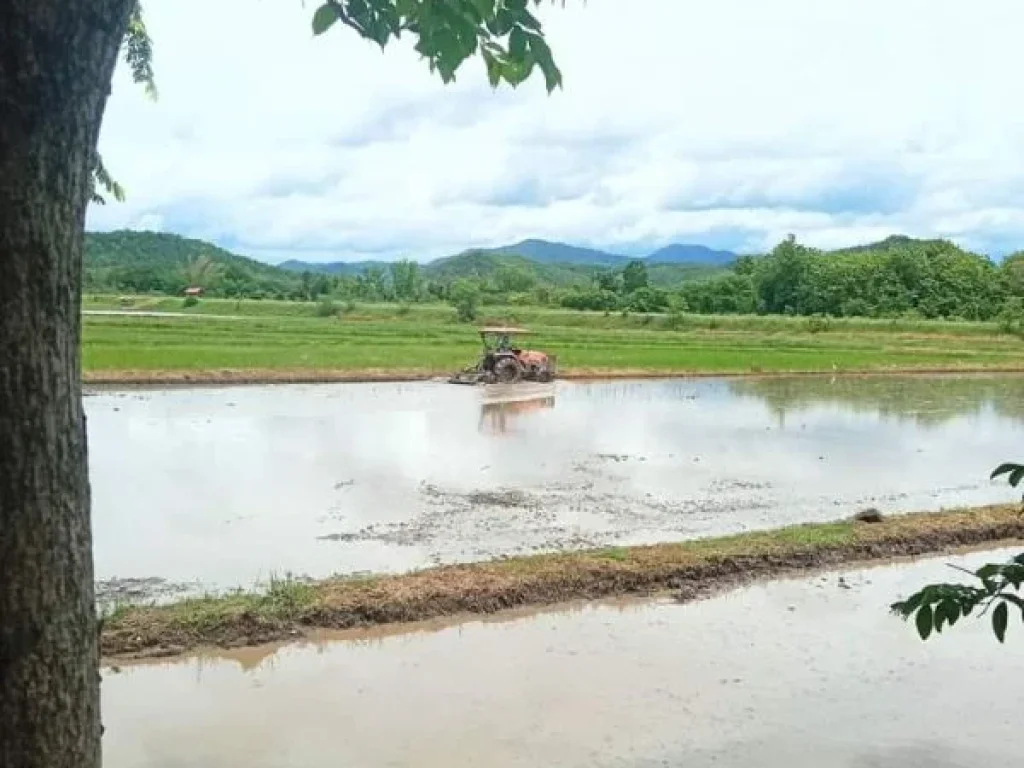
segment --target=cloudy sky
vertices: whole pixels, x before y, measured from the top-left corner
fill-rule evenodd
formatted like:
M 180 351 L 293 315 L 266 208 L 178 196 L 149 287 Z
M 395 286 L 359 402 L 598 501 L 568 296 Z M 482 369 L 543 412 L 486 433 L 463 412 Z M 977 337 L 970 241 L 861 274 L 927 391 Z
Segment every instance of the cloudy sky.
M 1018 53 L 1024 18 L 1021 0 L 574 0 L 544 8 L 541 18 L 564 75 L 564 89 L 547 96 L 539 75 L 518 89 L 490 90 L 479 61 L 467 62 L 454 85 L 443 87 L 405 43 L 383 52 L 341 27 L 313 40 L 310 23 L 314 0 L 144 0 L 161 98 L 151 103 L 121 70 L 116 77 L 100 143 L 106 164 L 127 189 L 128 201 L 91 209 L 89 227 L 155 229 L 203 238 L 267 261 L 410 257 L 423 260 L 474 246 L 499 245 L 534 236 L 638 254 L 669 242 L 693 242 L 745 251 L 764 249 L 791 232 L 809 244 L 833 248 L 899 233 L 944 237 L 995 255 L 1024 246 L 1024 71 Z

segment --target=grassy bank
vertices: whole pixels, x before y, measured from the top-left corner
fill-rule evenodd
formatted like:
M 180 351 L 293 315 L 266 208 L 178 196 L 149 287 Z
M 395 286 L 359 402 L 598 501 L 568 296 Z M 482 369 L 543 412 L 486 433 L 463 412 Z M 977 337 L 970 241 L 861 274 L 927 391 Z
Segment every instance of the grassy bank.
M 672 544 L 507 559 L 486 563 L 440 567 L 404 575 L 358 578 L 336 578 L 313 583 L 277 581 L 265 593 L 191 599 L 161 607 L 122 607 L 106 618 L 101 637 L 103 654 L 108 657 L 176 654 L 203 645 L 229 646 L 251 645 L 294 637 L 319 628 L 345 628 L 421 620 L 463 614 L 485 614 L 520 606 L 553 604 L 573 600 L 673 590 L 682 598 L 691 599 L 756 578 L 847 563 L 939 552 L 953 547 L 1024 538 L 1024 517 L 1017 506 L 995 506 L 957 511 L 899 516 L 876 524 L 844 522 L 801 525 L 778 530 Z
M 186 311 L 187 317 L 86 316 L 84 326 L 83 366 L 87 381 L 210 381 L 343 380 L 357 378 L 412 378 L 446 374 L 473 361 L 479 350 L 473 325 L 456 323 L 450 306 L 429 305 L 400 308 L 394 305 L 365 306 L 330 317 L 315 317 L 316 306 L 302 303 L 210 300 Z M 561 370 L 568 375 L 935 370 L 1024 370 L 1024 343 L 988 324 L 905 320 L 885 321 L 858 319 L 822 321 L 787 317 L 627 316 L 542 309 L 485 307 L 479 322 L 516 322 L 535 331 L 528 344 L 557 354 Z M 141 300 L 131 308 L 142 311 L 184 311 L 178 299 Z M 93 299 L 86 308 L 109 309 L 115 303 Z

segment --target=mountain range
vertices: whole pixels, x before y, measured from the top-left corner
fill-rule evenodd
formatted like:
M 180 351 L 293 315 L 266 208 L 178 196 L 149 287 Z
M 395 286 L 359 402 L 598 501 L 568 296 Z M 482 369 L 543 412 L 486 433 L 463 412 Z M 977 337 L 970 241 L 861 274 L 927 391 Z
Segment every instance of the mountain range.
M 380 261 L 317 263 L 290 261 L 276 266 L 235 254 L 207 242 L 167 233 L 124 230 L 86 233 L 84 261 L 84 285 L 88 292 L 155 292 L 176 295 L 183 291 L 187 265 L 204 258 L 214 263 L 217 276 L 215 292 L 230 295 L 292 296 L 309 282 L 309 275 L 356 276 L 373 267 L 386 274 L 391 263 Z M 421 264 L 421 274 L 425 279 L 447 284 L 461 277 L 492 281 L 512 270 L 535 284 L 558 288 L 590 286 L 598 273 L 628 264 L 628 256 L 537 240 L 530 240 L 502 248 L 469 250 Z M 649 279 L 653 285 L 669 288 L 720 272 L 733 256 L 697 246 L 674 246 L 647 257 Z M 696 253 L 703 261 L 693 259 L 688 254 Z
M 610 268 L 621 268 L 635 258 L 607 251 L 538 239 L 527 239 L 511 245 L 477 249 L 431 261 L 424 265 L 431 267 L 441 262 L 471 253 L 488 253 L 520 257 L 542 265 L 603 267 Z M 724 268 L 736 259 L 737 254 L 728 251 L 712 249 L 702 245 L 686 244 L 671 244 L 637 259 L 649 265 L 686 265 L 703 268 Z M 289 260 L 277 265 L 284 269 L 301 272 L 306 271 L 340 275 L 357 274 L 370 267 L 386 267 L 388 263 L 379 261 L 335 262 L 321 263 Z

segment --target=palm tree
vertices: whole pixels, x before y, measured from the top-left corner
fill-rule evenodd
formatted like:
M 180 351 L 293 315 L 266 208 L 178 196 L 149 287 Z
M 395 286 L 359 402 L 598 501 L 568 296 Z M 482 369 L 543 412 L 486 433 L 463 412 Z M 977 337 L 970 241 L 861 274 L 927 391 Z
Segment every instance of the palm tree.
M 191 257 L 181 269 L 189 287 L 207 288 L 221 276 L 222 266 L 213 260 L 209 254 Z

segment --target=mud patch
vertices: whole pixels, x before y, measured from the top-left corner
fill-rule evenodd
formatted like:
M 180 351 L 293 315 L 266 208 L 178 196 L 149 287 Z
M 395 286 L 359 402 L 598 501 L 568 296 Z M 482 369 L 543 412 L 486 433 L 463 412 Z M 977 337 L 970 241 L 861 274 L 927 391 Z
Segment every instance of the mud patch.
M 694 525 L 742 510 L 749 513 L 772 509 L 772 503 L 749 492 L 765 490 L 768 485 L 736 482 L 713 484 L 702 498 L 684 499 L 609 490 L 623 479 L 596 471 L 591 463 L 581 467 L 598 473 L 595 477 L 549 483 L 535 489 L 503 488 L 465 491 L 424 484 L 421 488 L 422 510 L 409 521 L 371 524 L 355 531 L 335 531 L 318 537 L 320 541 L 349 543 L 366 542 L 427 549 L 430 562 L 437 564 L 546 552 L 573 551 L 612 545 L 646 533 L 651 540 L 692 535 Z M 567 524 L 567 520 L 579 520 L 579 525 Z
M 144 577 L 142 578 L 115 578 L 97 581 L 95 585 L 95 600 L 100 607 L 108 607 L 120 605 L 158 602 L 172 600 L 197 591 L 202 587 L 197 583 L 172 582 L 159 577 Z
M 166 606 L 128 608 L 104 625 L 102 650 L 106 656 L 163 654 L 168 649 L 184 650 L 203 645 L 240 646 L 299 636 L 315 628 L 344 628 L 413 621 L 467 613 L 487 614 L 515 607 L 673 590 L 680 599 L 692 599 L 755 579 L 849 563 L 939 552 L 955 547 L 1024 539 L 1024 518 L 1015 504 L 942 513 L 904 515 L 871 525 L 842 521 L 686 543 L 549 555 L 429 569 L 398 576 L 335 579 L 287 586 L 271 594 L 234 595 Z

